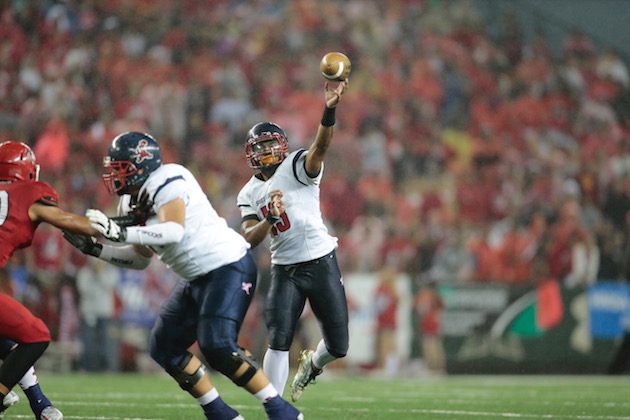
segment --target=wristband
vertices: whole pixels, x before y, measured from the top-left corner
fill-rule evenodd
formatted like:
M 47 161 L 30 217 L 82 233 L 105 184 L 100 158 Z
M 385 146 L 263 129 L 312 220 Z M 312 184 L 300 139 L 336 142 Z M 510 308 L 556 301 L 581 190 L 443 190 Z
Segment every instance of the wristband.
M 327 127 L 333 126 L 335 123 L 335 113 L 336 107 L 331 108 L 325 107 L 322 117 L 321 121 L 321 125 Z
M 271 213 L 271 211 L 270 211 L 266 214 L 265 218 L 272 226 L 282 218 L 280 216 L 276 216 Z

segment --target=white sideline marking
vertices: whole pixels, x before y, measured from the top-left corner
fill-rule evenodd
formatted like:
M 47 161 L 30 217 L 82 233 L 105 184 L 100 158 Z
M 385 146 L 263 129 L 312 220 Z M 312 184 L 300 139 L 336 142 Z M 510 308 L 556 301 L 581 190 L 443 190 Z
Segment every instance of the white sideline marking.
M 388 409 L 384 411 L 391 413 L 402 413 L 448 415 L 486 417 L 518 418 L 525 419 L 565 419 L 588 420 L 630 420 L 630 416 L 587 415 L 576 415 L 564 414 L 560 415 L 546 414 L 509 413 L 486 412 L 476 411 L 425 409 L 412 409 L 406 410 Z M 366 412 L 379 411 L 366 408 L 329 408 L 319 408 L 319 410 L 328 411 L 361 412 Z
M 630 417 L 626 416 L 590 415 L 570 415 L 564 414 L 560 415 L 544 414 L 532 414 L 510 413 L 475 412 L 444 410 L 420 410 L 412 409 L 411 412 L 424 412 L 438 414 L 447 414 L 481 416 L 504 417 L 519 418 L 550 419 L 569 419 L 592 420 L 629 420 Z
M 504 413 L 480 412 L 465 411 L 445 410 L 430 410 L 412 409 L 408 411 L 415 413 L 426 413 L 435 414 L 454 415 L 473 416 L 496 417 L 522 418 L 545 419 L 568 419 L 591 420 L 630 420 L 630 417 L 626 416 L 608 416 L 604 415 L 602 416 L 598 415 L 594 416 L 590 415 L 569 415 L 565 414 L 561 415 L 541 414 Z M 397 410 L 387 410 L 391 412 L 397 412 Z
M 587 420 L 630 420 L 630 416 L 587 415 L 575 415 L 565 414 L 561 415 L 543 414 L 509 413 L 505 413 L 474 411 L 452 410 L 426 409 L 414 409 L 404 410 L 388 409 L 387 412 L 392 413 L 409 414 L 427 414 L 455 416 L 491 417 L 506 418 L 529 419 L 564 419 Z M 168 419 L 154 418 L 95 416 L 72 416 L 64 415 L 64 419 L 89 420 L 166 420 Z M 329 408 L 320 408 L 320 410 L 329 411 L 359 412 L 363 413 L 375 411 L 368 408 Z M 12 418 L 27 419 L 32 419 L 32 415 L 12 415 Z M 117 406 L 123 405 L 130 406 L 135 406 L 138 404 L 114 404 L 106 404 L 106 405 Z M 162 406 L 179 406 L 179 404 L 162 404 Z M 72 405 L 85 405 L 83 404 L 69 403 Z
M 95 417 L 87 416 L 68 416 L 64 414 L 64 419 L 92 420 L 168 420 L 166 419 L 139 418 L 135 417 L 134 418 L 122 417 L 116 417 L 94 416 Z M 32 414 L 30 415 L 12 415 L 11 418 L 16 418 L 31 419 L 33 418 Z

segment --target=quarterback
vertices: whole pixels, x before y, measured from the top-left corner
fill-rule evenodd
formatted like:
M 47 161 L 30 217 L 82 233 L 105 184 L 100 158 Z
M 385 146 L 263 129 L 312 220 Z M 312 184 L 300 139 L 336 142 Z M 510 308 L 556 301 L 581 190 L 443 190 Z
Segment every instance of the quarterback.
M 119 244 L 98 243 L 92 238 L 69 234 L 64 235 L 70 242 L 85 253 L 122 267 L 141 269 L 146 267 L 154 253 L 181 278 L 163 305 L 150 336 L 150 352 L 153 359 L 178 382 L 179 386 L 197 400 L 208 420 L 243 420 L 242 416 L 222 400 L 210 379 L 205 365 L 187 349 L 197 340 L 201 352 L 211 367 L 229 378 L 237 385 L 244 388 L 262 402 L 269 420 L 302 420 L 304 415 L 280 396 L 249 352 L 237 346 L 237 336 L 256 287 L 257 270 L 247 242 L 218 215 L 191 172 L 179 164 L 163 164 L 160 147 L 152 135 L 136 132 L 126 132 L 114 138 L 103 164 L 108 171 L 103 177 L 109 192 L 121 196 L 119 204 L 119 219 L 113 220 L 98 210 L 89 209 L 87 213 L 93 227 L 106 238 Z
M 308 299 L 314 314 L 320 323 L 323 337 L 315 350 L 305 350 L 301 352 L 297 373 L 291 385 L 291 399 L 297 401 L 308 384 L 313 382 L 325 365 L 346 355 L 348 348 L 348 310 L 342 277 L 335 254 L 337 240 L 329 234 L 322 218 L 320 207 L 320 183 L 323 173 L 323 160 L 334 134 L 335 110 L 348 85 L 347 78 L 334 89 L 325 83 L 325 109 L 314 141 L 308 150 L 301 149 L 290 153 L 285 132 L 274 122 L 262 122 L 255 125 L 248 131 L 245 149 L 249 166 L 257 171 L 240 191 L 237 201 L 242 216 L 241 233 L 254 248 L 269 235 L 272 267 L 270 287 L 266 299 L 265 318 L 269 334 L 269 346 L 263 361 L 265 371 L 276 388 L 282 392 L 287 381 L 289 369 L 289 352 L 298 320 Z

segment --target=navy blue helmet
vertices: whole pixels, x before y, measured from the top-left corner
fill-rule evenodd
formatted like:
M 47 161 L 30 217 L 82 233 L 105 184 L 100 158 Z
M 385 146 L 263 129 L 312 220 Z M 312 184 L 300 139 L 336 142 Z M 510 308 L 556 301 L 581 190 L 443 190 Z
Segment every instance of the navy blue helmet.
M 151 173 L 162 165 L 162 155 L 159 145 L 153 137 L 146 133 L 134 132 L 127 132 L 119 135 L 113 140 L 108 151 L 108 155 L 104 157 L 103 165 L 110 171 L 102 176 L 110 194 L 116 194 L 121 195 L 129 193 L 129 187 L 142 185 Z
M 270 168 L 279 164 L 288 156 L 289 152 L 288 141 L 284 131 L 277 124 L 270 122 L 260 122 L 255 125 L 248 131 L 245 146 L 246 156 L 249 166 L 253 169 L 259 169 Z

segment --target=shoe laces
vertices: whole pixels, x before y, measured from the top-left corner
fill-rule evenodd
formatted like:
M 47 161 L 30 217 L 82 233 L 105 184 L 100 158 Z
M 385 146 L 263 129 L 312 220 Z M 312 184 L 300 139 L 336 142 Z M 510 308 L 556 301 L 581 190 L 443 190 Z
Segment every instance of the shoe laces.
M 316 377 L 323 372 L 321 371 L 323 370 L 316 370 L 316 369 L 312 363 L 311 364 L 311 372 L 309 375 L 305 385 L 308 384 L 316 384 Z

